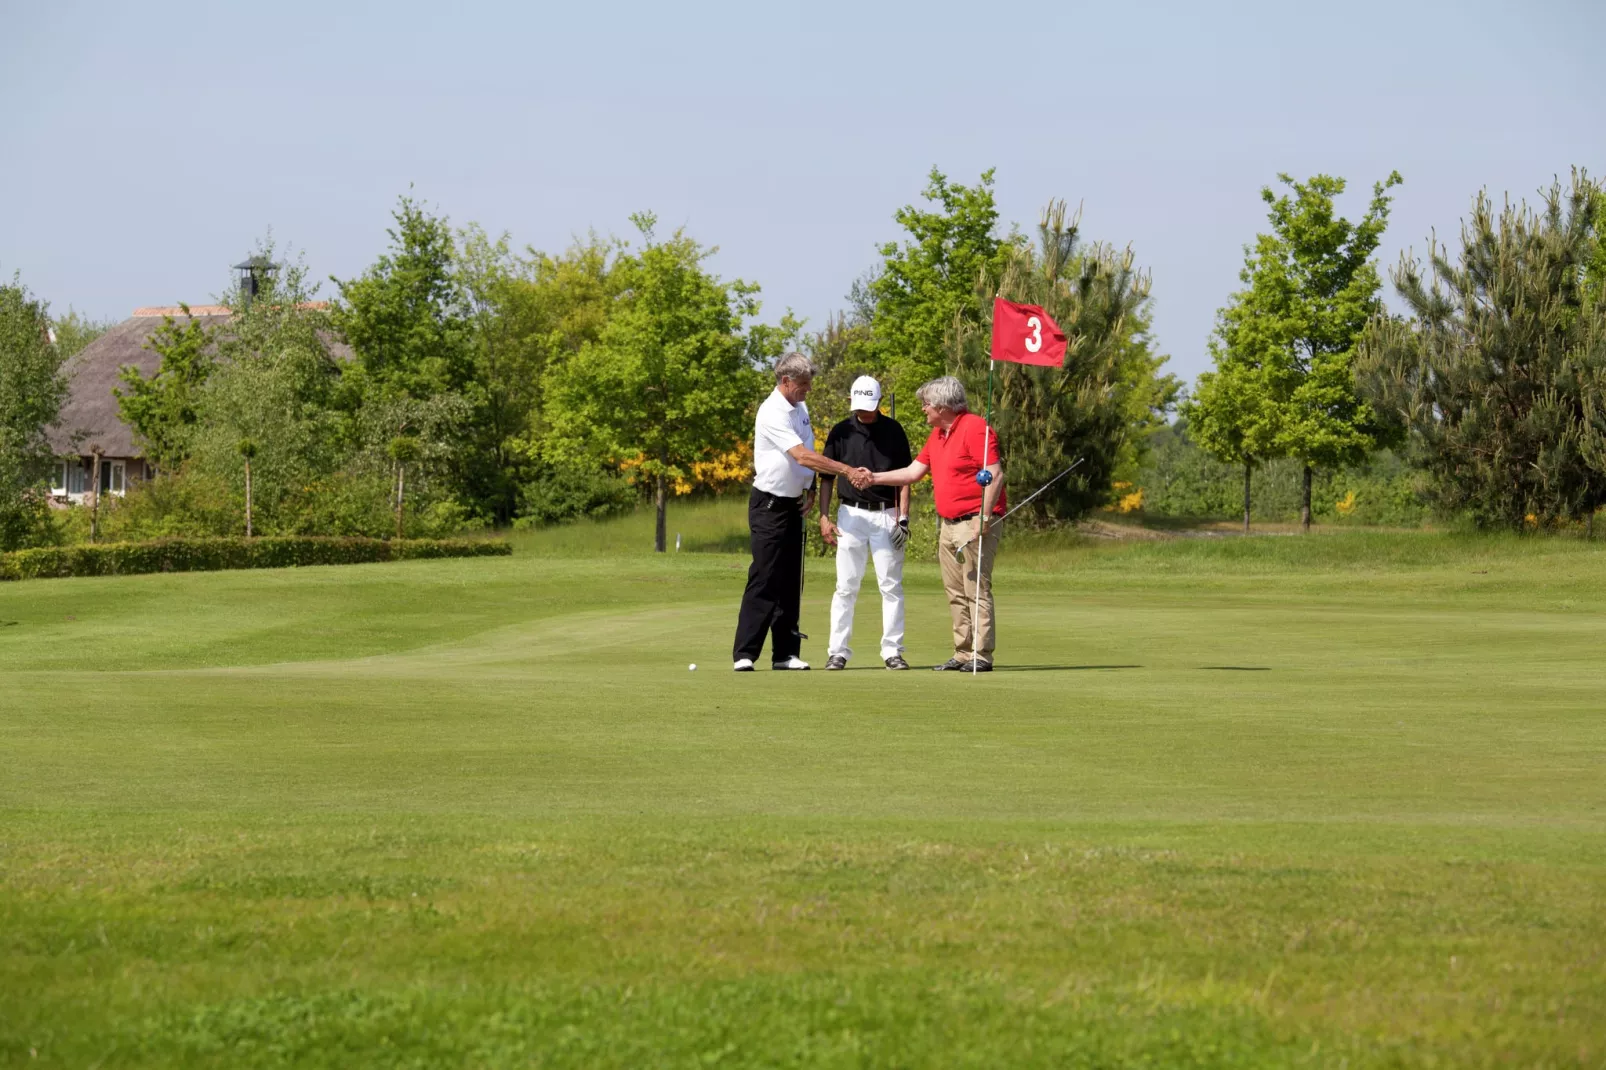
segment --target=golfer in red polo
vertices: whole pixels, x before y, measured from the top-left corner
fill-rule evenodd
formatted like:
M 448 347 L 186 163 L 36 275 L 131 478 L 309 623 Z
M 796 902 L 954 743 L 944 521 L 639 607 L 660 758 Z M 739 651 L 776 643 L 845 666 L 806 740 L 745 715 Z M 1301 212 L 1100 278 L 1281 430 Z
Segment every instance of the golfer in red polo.
M 919 481 L 929 471 L 933 479 L 935 506 L 941 522 L 938 556 L 953 623 L 954 656 L 935 668 L 939 671 L 991 671 L 995 644 L 994 611 L 991 576 L 1001 534 L 997 521 L 1007 510 L 997 435 L 981 417 L 969 412 L 964 386 L 952 375 L 930 381 L 917 390 L 931 434 L 915 460 L 908 467 L 873 474 L 875 485 L 904 486 Z M 976 477 L 984 467 L 991 477 L 984 487 Z

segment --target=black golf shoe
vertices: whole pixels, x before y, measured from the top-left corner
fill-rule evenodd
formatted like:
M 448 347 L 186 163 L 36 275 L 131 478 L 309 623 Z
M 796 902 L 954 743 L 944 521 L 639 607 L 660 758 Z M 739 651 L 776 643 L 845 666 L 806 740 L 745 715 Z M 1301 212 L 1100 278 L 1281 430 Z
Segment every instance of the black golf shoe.
M 935 671 L 968 671 L 969 667 L 968 662 L 961 661 L 956 658 L 951 658 L 947 661 L 932 668 Z
M 847 666 L 847 659 L 840 655 L 831 655 L 825 665 L 826 670 L 833 671 L 844 670 Z
M 894 655 L 885 659 L 884 663 L 886 668 L 890 670 L 907 670 L 911 668 L 906 660 L 900 655 Z

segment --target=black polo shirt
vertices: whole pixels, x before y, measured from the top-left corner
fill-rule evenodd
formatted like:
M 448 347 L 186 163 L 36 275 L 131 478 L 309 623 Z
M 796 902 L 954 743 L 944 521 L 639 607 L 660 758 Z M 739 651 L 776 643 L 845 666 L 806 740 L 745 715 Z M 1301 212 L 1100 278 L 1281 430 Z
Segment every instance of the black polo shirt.
M 866 424 L 853 415 L 834 426 L 827 436 L 823 452 L 826 457 L 852 467 L 864 467 L 873 472 L 884 472 L 908 466 L 913 458 L 904 428 L 895 420 L 881 413 L 873 422 Z M 856 489 L 847 478 L 836 479 L 838 493 L 845 504 L 864 506 L 896 504 L 900 487 L 874 486 L 861 490 Z

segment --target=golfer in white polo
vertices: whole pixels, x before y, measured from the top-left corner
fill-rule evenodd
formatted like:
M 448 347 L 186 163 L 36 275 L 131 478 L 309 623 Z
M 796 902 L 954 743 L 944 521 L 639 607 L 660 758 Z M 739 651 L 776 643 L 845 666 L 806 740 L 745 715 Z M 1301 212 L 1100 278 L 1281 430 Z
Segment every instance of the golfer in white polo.
M 845 480 L 839 490 L 842 503 L 833 524 L 829 509 L 835 479 L 822 476 L 820 528 L 823 540 L 836 546 L 837 583 L 832 602 L 827 670 L 843 670 L 852 656 L 851 640 L 856 599 L 866 570 L 867 560 L 873 558 L 882 604 L 881 660 L 888 669 L 902 670 L 910 668 L 902 655 L 905 620 L 902 574 L 905 547 L 909 538 L 910 488 L 869 486 L 860 490 Z M 852 468 L 866 468 L 873 473 L 903 468 L 910 463 L 910 446 L 900 423 L 878 411 L 882 387 L 868 375 L 857 378 L 851 386 L 850 416 L 832 428 L 823 446 L 824 457 Z

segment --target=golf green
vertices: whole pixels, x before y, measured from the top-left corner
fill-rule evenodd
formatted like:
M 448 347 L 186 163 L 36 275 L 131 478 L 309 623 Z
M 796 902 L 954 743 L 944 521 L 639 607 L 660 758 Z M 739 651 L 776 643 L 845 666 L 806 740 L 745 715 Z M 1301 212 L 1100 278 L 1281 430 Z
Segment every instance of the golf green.
M 1376 533 L 1106 544 L 1007 538 L 998 571 L 1000 670 L 988 676 L 883 671 L 874 655 L 879 613 L 872 581 L 860 599 L 858 657 L 845 673 L 732 674 L 729 647 L 747 561 L 737 553 L 627 553 L 645 529 L 638 520 L 519 537 L 513 558 L 0 584 L 0 1064 L 38 1066 L 1591 1066 L 1606 1063 L 1606 555 L 1584 541 Z M 947 616 L 934 564 L 909 565 L 909 657 L 920 667 L 946 658 Z M 810 562 L 804 656 L 823 664 L 831 562 Z M 708 549 L 738 544 L 729 512 L 685 511 Z

